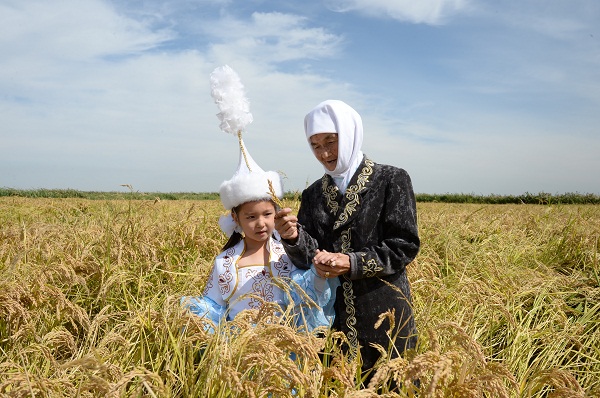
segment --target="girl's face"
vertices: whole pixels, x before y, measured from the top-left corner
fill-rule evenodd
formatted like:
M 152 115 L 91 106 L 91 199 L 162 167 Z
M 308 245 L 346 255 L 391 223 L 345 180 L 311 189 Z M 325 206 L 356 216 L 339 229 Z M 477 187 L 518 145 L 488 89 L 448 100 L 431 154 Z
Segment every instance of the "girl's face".
M 337 164 L 338 150 L 338 133 L 319 133 L 311 136 L 309 140 L 315 156 L 324 166 L 327 170 L 331 171 L 335 170 Z
M 274 218 L 275 214 L 275 205 L 270 201 L 264 200 L 266 201 L 249 202 L 242 204 L 237 212 L 233 212 L 233 218 L 241 227 L 245 235 L 246 239 L 250 239 L 259 242 L 267 242 L 273 232 L 275 224 Z

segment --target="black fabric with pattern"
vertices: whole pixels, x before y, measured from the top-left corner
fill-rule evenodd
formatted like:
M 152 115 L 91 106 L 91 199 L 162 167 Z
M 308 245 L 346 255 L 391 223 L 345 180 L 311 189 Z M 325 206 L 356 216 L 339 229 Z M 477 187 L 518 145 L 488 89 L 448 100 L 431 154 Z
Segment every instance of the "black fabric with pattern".
M 405 170 L 392 166 L 374 163 L 365 157 L 353 177 L 345 193 L 341 194 L 330 176 L 326 175 L 303 191 L 298 216 L 299 224 L 299 239 L 293 246 L 283 240 L 286 253 L 298 268 L 305 267 L 312 262 L 316 249 L 345 253 L 350 256 L 351 272 L 341 278 L 342 285 L 337 291 L 335 328 L 346 333 L 352 345 L 359 344 L 364 370 L 371 368 L 380 355 L 369 343 L 376 343 L 388 350 L 390 341 L 387 335 L 390 326 L 387 320 L 377 329 L 373 328 L 381 313 L 394 309 L 396 317 L 394 335 L 398 333 L 395 343 L 397 351 L 401 353 L 406 349 L 415 347 L 417 339 L 413 316 L 409 282 L 406 273 L 406 267 L 416 256 L 420 247 L 417 222 L 416 203 L 410 177 Z

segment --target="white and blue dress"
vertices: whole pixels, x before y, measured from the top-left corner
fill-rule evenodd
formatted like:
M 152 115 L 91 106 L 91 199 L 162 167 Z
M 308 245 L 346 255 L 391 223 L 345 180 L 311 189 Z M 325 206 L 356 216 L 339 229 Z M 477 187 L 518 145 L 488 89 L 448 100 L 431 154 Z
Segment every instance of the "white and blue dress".
M 339 285 L 338 278 L 325 279 L 319 276 L 312 267 L 303 270 L 295 267 L 287 255 L 281 243 L 271 237 L 267 247 L 269 251 L 269 262 L 265 264 L 239 266 L 238 262 L 246 249 L 244 240 L 221 253 L 215 258 L 212 270 L 202 296 L 182 298 L 182 302 L 194 314 L 209 319 L 216 325 L 225 320 L 231 320 L 243 310 L 260 308 L 264 301 L 278 303 L 284 312 L 291 304 L 296 326 L 311 331 L 320 326 L 329 327 L 333 321 L 336 290 Z M 313 303 L 305 299 L 307 295 Z

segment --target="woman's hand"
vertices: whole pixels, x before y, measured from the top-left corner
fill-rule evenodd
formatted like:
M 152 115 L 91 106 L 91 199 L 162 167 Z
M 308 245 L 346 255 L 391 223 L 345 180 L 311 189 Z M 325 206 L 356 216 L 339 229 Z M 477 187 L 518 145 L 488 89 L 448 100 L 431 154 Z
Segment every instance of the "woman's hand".
M 275 228 L 278 232 L 282 239 L 285 239 L 289 241 L 295 242 L 298 237 L 298 228 L 297 223 L 298 219 L 295 215 L 291 214 L 292 210 L 289 208 L 284 208 L 279 211 L 275 216 Z
M 318 275 L 325 278 L 337 277 L 350 271 L 350 259 L 348 255 L 341 253 L 331 253 L 324 250 L 317 250 L 313 260 L 314 265 Z

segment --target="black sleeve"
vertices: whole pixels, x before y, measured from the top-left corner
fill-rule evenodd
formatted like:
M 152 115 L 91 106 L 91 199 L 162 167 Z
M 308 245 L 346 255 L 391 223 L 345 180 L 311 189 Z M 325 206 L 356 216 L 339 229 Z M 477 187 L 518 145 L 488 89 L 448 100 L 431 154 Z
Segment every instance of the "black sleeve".
M 317 240 L 312 237 L 307 231 L 307 227 L 310 228 L 310 225 L 305 226 L 299 222 L 305 220 L 309 223 L 310 218 L 306 212 L 307 206 L 308 208 L 307 191 L 304 191 L 302 195 L 301 202 L 297 217 L 299 221 L 298 226 L 298 240 L 293 244 L 282 238 L 282 243 L 287 254 L 295 266 L 301 269 L 309 269 L 312 263 L 315 253 L 319 246 Z
M 399 272 L 404 272 L 405 268 L 417 255 L 420 247 L 420 240 L 418 234 L 416 203 L 411 181 L 407 172 L 401 169 L 396 169 L 386 185 L 384 207 L 379 221 L 382 235 L 378 243 L 359 249 L 351 253 L 351 268 L 350 279 L 357 279 L 389 275 Z

